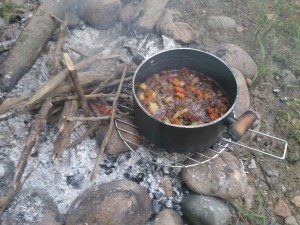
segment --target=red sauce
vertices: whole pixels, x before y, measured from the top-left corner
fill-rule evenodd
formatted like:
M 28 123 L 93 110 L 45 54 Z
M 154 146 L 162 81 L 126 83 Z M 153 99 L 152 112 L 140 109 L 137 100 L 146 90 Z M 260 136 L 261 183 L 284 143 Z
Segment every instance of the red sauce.
M 169 123 L 179 125 L 197 125 L 210 122 L 219 118 L 229 109 L 229 99 L 228 97 L 218 83 L 211 78 L 199 72 L 189 70 L 185 68 L 181 68 L 180 70 L 163 70 L 158 74 L 154 74 L 147 79 L 144 83 L 140 84 L 137 92 L 137 96 L 143 107 L 157 119 Z

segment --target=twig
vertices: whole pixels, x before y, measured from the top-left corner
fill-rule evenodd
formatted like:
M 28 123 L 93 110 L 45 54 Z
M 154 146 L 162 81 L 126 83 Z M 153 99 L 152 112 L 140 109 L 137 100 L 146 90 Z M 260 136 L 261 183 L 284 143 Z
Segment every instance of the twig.
M 21 156 L 17 165 L 15 174 L 13 182 L 13 186 L 15 190 L 19 187 L 21 178 L 23 173 L 26 166 L 28 157 L 33 147 L 37 146 L 36 140 L 40 138 L 39 137 L 46 123 L 48 113 L 52 106 L 51 99 L 49 96 L 43 104 L 37 117 L 34 121 L 29 131 L 26 143 L 23 149 Z
M 64 107 L 63 111 L 61 115 L 58 127 L 59 127 L 59 134 L 56 139 L 54 143 L 54 147 L 53 160 L 59 159 L 67 145 L 68 145 L 70 141 L 71 131 L 73 127 L 73 123 L 65 119 L 66 115 L 71 116 L 72 116 L 76 115 L 78 107 L 78 103 L 77 100 L 72 100 L 70 101 L 66 101 Z
M 88 57 L 89 56 L 85 54 L 80 51 L 79 50 L 72 47 L 68 47 L 70 50 L 84 57 Z
M 85 98 L 88 99 L 98 98 L 113 97 L 116 95 L 112 93 L 107 94 L 103 93 L 98 93 L 100 94 L 93 94 L 85 95 Z M 54 97 L 52 101 L 52 102 L 56 102 L 69 100 L 73 100 L 78 99 L 78 96 L 57 96 L 59 97 Z M 124 94 L 122 95 L 124 98 L 129 97 L 127 95 Z
M 115 115 L 117 104 L 118 99 L 121 92 L 127 69 L 127 66 L 125 66 L 123 73 L 121 77 L 120 81 L 116 95 L 116 97 L 113 102 L 112 108 L 112 112 L 113 112 L 111 117 L 110 122 L 106 135 L 101 144 L 98 154 L 94 167 L 91 177 L 91 180 L 95 179 L 98 169 L 101 158 L 102 159 L 106 146 L 110 139 L 111 134 L 113 129 L 114 123 Z
M 53 64 L 50 71 L 50 75 L 56 75 L 59 71 L 59 66 L 61 57 L 61 53 L 63 46 L 64 43 L 66 39 L 67 33 L 67 19 L 65 19 L 60 25 L 60 32 L 58 40 L 56 46 L 54 54 L 54 57 Z
M 70 76 L 75 88 L 75 90 L 78 96 L 78 100 L 83 110 L 84 115 L 87 117 L 91 116 L 90 115 L 90 111 L 88 107 L 87 101 L 84 95 L 84 92 L 81 86 L 80 81 L 78 77 L 77 72 L 73 63 L 70 57 L 67 53 L 64 53 L 64 56 L 69 73 Z
M 60 23 L 62 23 L 64 22 L 52 13 L 49 11 L 49 13 L 48 11 L 49 15 Z
M 94 117 L 75 117 L 67 116 L 64 118 L 68 121 L 95 121 L 106 120 L 111 119 L 111 116 Z

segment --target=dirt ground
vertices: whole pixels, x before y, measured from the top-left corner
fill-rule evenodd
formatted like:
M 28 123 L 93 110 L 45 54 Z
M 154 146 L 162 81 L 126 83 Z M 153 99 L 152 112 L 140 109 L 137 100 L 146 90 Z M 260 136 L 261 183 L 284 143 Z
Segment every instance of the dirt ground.
M 259 63 L 258 56 L 259 48 L 253 41 L 253 37 L 251 31 L 255 25 L 253 16 L 257 13 L 252 11 L 254 8 L 249 6 L 253 1 L 246 2 L 242 1 L 234 1 L 226 0 L 222 1 L 214 0 L 210 1 L 202 0 L 194 0 L 186 1 L 178 0 L 172 1 L 171 6 L 178 11 L 178 20 L 183 20 L 189 24 L 199 33 L 199 37 L 197 45 L 202 47 L 208 51 L 218 44 L 225 42 L 238 45 L 251 55 L 257 63 Z M 284 200 L 289 206 L 294 216 L 300 221 L 300 210 L 291 203 L 291 199 L 295 196 L 300 194 L 300 163 L 299 159 L 293 160 L 294 153 L 289 152 L 290 148 L 293 151 L 299 151 L 300 146 L 296 142 L 296 146 L 290 146 L 288 149 L 288 154 L 285 160 L 282 160 L 256 154 L 255 156 L 251 151 L 239 148 L 234 148 L 234 154 L 240 159 L 245 160 L 249 160 L 254 158 L 257 163 L 257 168 L 249 171 L 249 175 L 252 185 L 257 191 L 261 191 L 263 194 L 267 214 L 270 218 L 275 217 L 273 210 L 278 199 Z M 280 118 L 278 113 L 287 109 L 286 102 L 279 100 L 284 97 L 295 98 L 300 98 L 298 86 L 291 88 L 284 87 L 276 75 L 270 73 L 270 76 L 260 79 L 249 89 L 251 100 L 250 106 L 261 115 L 261 131 L 282 138 L 288 138 L 287 130 L 287 126 L 278 126 Z M 203 26 L 205 19 L 208 15 L 227 16 L 232 18 L 240 25 L 245 19 L 252 23 L 250 30 L 245 30 L 241 33 L 235 32 L 223 32 L 219 30 L 208 30 Z M 267 171 L 277 172 L 278 176 L 273 177 L 269 177 L 265 175 Z M 280 96 L 274 94 L 274 89 L 280 89 Z M 276 217 L 278 221 L 283 221 L 281 217 Z M 290 121 L 284 121 L 288 124 Z M 258 208 L 257 204 L 254 208 Z

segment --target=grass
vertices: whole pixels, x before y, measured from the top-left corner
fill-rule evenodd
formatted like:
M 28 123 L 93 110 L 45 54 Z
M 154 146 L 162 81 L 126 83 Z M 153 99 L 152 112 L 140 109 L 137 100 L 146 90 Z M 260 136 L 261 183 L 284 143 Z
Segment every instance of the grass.
M 300 154 L 299 150 L 300 142 L 300 98 L 291 98 L 287 103 L 286 107 L 284 110 L 280 110 L 277 116 L 277 121 L 276 125 L 277 129 L 278 130 L 288 138 L 289 142 L 288 154 L 287 158 L 289 162 L 294 163 L 299 160 L 300 160 Z
M 267 214 L 265 208 L 265 201 L 263 193 L 258 188 L 256 191 L 257 201 L 257 205 L 256 209 L 249 209 L 243 204 L 234 204 L 233 206 L 236 210 L 237 218 L 238 220 L 243 222 L 248 225 L 267 225 L 271 220 Z
M 289 69 L 296 74 L 296 76 L 300 77 L 300 5 L 299 1 L 293 0 L 251 0 L 248 5 L 255 8 L 249 9 L 256 14 L 251 16 L 254 20 L 254 28 L 252 31 L 252 39 L 254 40 L 255 44 L 259 50 L 256 58 L 258 59 L 258 70 L 253 80 L 256 80 L 271 75 L 280 75 L 282 69 Z
M 1 17 L 7 22 L 9 22 L 9 18 L 13 15 L 15 14 L 15 6 L 12 4 L 1 2 L 0 3 L 0 17 Z

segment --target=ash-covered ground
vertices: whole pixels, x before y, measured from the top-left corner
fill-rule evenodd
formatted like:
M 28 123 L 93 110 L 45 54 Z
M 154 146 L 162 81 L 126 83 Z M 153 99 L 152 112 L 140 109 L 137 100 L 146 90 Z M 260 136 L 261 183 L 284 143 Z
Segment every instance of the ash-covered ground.
M 178 176 L 180 169 L 161 167 L 150 163 L 136 154 L 130 151 L 112 156 L 105 156 L 101 162 L 96 179 L 90 182 L 90 179 L 99 147 L 97 145 L 95 139 L 88 138 L 75 148 L 66 150 L 61 158 L 54 162 L 52 158 L 53 152 L 53 145 L 57 131 L 57 126 L 47 124 L 45 129 L 42 133 L 39 149 L 33 149 L 39 154 L 33 154 L 29 157 L 26 169 L 23 178 L 29 176 L 23 183 L 22 189 L 31 188 L 39 188 L 45 190 L 49 196 L 53 198 L 59 209 L 62 214 L 67 213 L 69 207 L 76 197 L 89 188 L 94 185 L 125 178 L 135 181 L 148 190 L 150 196 L 153 200 L 153 210 L 156 214 L 163 208 L 172 208 L 180 211 L 179 203 L 183 195 L 187 191 L 182 189 Z M 88 27 L 80 28 L 69 31 L 67 42 L 64 49 L 71 55 L 75 62 L 80 56 L 69 50 L 68 46 L 75 48 L 86 54 L 94 49 L 108 51 L 112 41 L 124 39 L 124 45 L 127 47 L 136 47 L 146 58 L 164 49 L 179 46 L 171 40 L 165 37 L 161 37 L 151 34 L 145 40 L 144 37 L 134 38 L 126 38 L 121 36 L 121 29 L 116 26 L 108 30 L 101 31 Z M 16 117 L 0 123 L 0 152 L 17 165 L 35 114 L 31 112 Z M 31 69 L 22 79 L 14 90 L 10 93 L 6 97 L 20 96 L 28 93 L 38 88 L 48 80 L 55 42 L 50 40 L 46 48 L 48 51 L 43 53 L 36 62 Z M 165 192 L 159 185 L 159 180 L 163 177 L 169 177 L 172 182 L 173 189 L 172 196 L 166 197 Z M 83 122 L 76 122 L 72 135 L 71 142 L 77 139 L 87 128 Z M 125 60 L 131 59 L 127 56 L 126 51 L 122 53 Z M 27 208 L 26 214 L 31 217 L 31 215 Z M 1 93 L 2 97 L 7 93 Z

